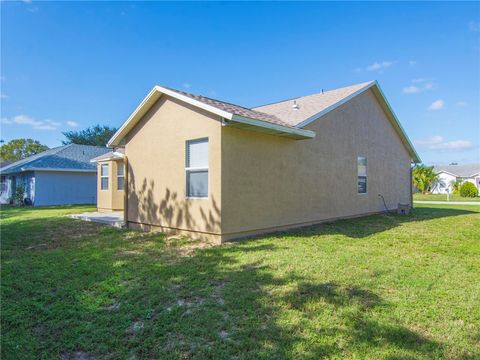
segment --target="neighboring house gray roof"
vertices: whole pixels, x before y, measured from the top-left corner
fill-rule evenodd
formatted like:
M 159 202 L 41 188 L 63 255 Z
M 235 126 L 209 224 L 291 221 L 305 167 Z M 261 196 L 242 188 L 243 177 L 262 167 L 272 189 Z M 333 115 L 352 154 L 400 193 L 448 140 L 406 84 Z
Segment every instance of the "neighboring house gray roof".
M 465 164 L 461 165 L 435 165 L 434 168 L 437 172 L 445 172 L 453 175 L 459 177 L 471 177 L 480 174 L 480 164 Z
M 19 173 L 18 172 L 37 170 L 46 171 L 77 171 L 96 172 L 96 165 L 89 162 L 92 158 L 111 151 L 109 148 L 96 146 L 70 144 L 47 150 L 43 152 L 13 163 L 0 169 L 1 174 Z
M 8 165 L 12 164 L 13 162 L 14 161 L 6 160 L 0 160 L 0 169 L 7 166 Z

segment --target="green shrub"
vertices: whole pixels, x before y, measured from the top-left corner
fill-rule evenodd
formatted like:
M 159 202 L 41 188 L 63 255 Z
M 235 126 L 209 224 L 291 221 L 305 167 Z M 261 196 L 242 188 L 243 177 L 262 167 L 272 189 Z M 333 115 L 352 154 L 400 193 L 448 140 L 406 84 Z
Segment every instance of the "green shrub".
M 16 186 L 15 192 L 13 196 L 13 203 L 16 205 L 23 205 L 24 203 L 25 192 L 23 187 L 22 186 L 18 186 L 17 188 Z
M 478 195 L 478 190 L 473 183 L 469 182 L 465 182 L 465 183 L 461 185 L 460 190 L 460 195 L 463 197 L 477 197 Z

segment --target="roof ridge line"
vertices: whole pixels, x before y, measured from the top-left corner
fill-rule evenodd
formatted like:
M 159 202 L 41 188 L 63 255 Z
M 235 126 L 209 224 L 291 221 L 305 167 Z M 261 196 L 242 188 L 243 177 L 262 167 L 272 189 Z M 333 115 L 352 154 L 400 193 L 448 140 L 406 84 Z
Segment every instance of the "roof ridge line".
M 305 95 L 294 97 L 287 99 L 273 102 L 256 106 L 251 108 L 251 110 L 257 111 L 259 110 L 255 110 L 255 109 L 260 107 L 272 105 L 289 101 L 316 95 L 321 94 L 323 94 L 320 92 L 315 92 L 317 93 L 313 93 Z M 324 91 L 324 93 L 328 93 L 329 92 L 351 87 L 359 85 L 367 84 L 377 81 L 375 80 L 370 80 L 368 81 L 351 85 L 328 90 Z

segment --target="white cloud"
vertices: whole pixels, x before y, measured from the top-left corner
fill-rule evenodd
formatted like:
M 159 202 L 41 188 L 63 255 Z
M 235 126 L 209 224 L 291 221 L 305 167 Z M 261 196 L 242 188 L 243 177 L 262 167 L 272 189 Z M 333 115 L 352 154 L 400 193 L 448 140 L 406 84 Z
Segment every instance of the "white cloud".
M 43 123 L 40 121 L 38 121 L 27 115 L 18 115 L 12 118 L 11 119 L 12 123 L 13 123 L 24 125 L 39 126 Z
M 28 115 L 19 115 L 9 118 L 2 118 L 1 121 L 2 124 L 10 124 L 25 125 L 29 126 L 33 129 L 38 130 L 55 130 L 62 124 L 59 122 L 48 119 L 44 120 L 37 120 Z
M 393 65 L 393 62 L 389 61 L 383 61 L 381 62 L 375 62 L 372 64 L 366 67 L 366 70 L 369 71 L 377 71 L 385 69 Z
M 403 93 L 409 94 L 413 93 L 417 93 L 421 91 L 417 86 L 411 85 L 412 86 L 404 87 L 403 89 Z
M 419 93 L 425 91 L 432 90 L 434 87 L 433 81 L 431 79 L 425 78 L 417 78 L 411 80 L 411 85 L 408 86 L 403 88 L 403 93 L 408 94 Z
M 40 125 L 35 126 L 32 128 L 39 130 L 56 130 L 61 124 L 62 123 L 51 120 L 43 120 Z
M 191 88 L 192 85 L 189 83 L 184 83 L 183 86 L 186 90 L 187 89 Z
M 479 32 L 480 30 L 480 24 L 479 22 L 471 21 L 468 24 L 468 28 L 470 32 Z
M 410 64 L 408 65 L 412 66 L 416 65 L 417 61 L 413 60 L 411 60 L 407 62 Z
M 463 101 L 458 101 L 455 105 L 458 107 L 464 107 L 468 105 L 467 102 Z
M 29 4 L 33 1 L 31 0 L 19 0 L 24 3 Z
M 0 99 L 5 99 L 9 98 L 9 96 L 2 92 L 0 94 Z
M 419 145 L 424 145 L 428 146 L 436 144 L 443 142 L 443 137 L 439 135 L 435 135 L 421 140 L 418 140 L 414 142 Z
M 428 107 L 428 110 L 433 111 L 443 109 L 445 104 L 443 100 L 440 99 L 435 101 Z
M 66 124 L 71 127 L 78 127 L 79 125 L 77 122 L 73 121 L 66 121 Z
M 466 140 L 462 140 L 446 141 L 441 135 L 435 135 L 428 138 L 420 140 L 415 141 L 416 144 L 427 148 L 431 150 L 468 150 L 474 148 L 474 144 L 470 141 Z

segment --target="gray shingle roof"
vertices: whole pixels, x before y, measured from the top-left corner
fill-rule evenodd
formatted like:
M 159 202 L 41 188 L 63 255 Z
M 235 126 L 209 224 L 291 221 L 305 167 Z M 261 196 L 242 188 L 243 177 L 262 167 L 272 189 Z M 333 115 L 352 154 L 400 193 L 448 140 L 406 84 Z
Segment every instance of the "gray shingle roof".
M 6 174 L 39 169 L 50 170 L 54 169 L 62 171 L 96 171 L 96 164 L 90 163 L 90 159 L 111 151 L 109 148 L 96 146 L 70 144 L 64 146 L 56 147 L 13 163 L 0 169 L 1 174 Z
M 434 168 L 437 172 L 447 172 L 456 176 L 461 177 L 470 177 L 474 175 L 480 174 L 480 164 L 464 164 L 462 165 L 435 165 Z
M 282 121 L 290 126 L 301 126 L 302 122 L 317 114 L 369 85 L 373 83 L 373 81 L 371 81 L 350 86 L 318 93 L 301 97 L 293 98 L 288 100 L 260 106 L 253 108 L 253 110 L 263 112 L 269 114 L 278 118 Z M 295 101 L 296 105 L 294 108 L 294 102 Z
M 237 115 L 245 117 L 269 122 L 284 126 L 290 127 L 292 126 L 283 121 L 274 115 L 254 110 L 237 105 L 214 99 L 209 98 L 201 95 L 197 95 L 189 93 L 180 90 L 164 87 L 170 90 L 191 98 L 219 109 Z

